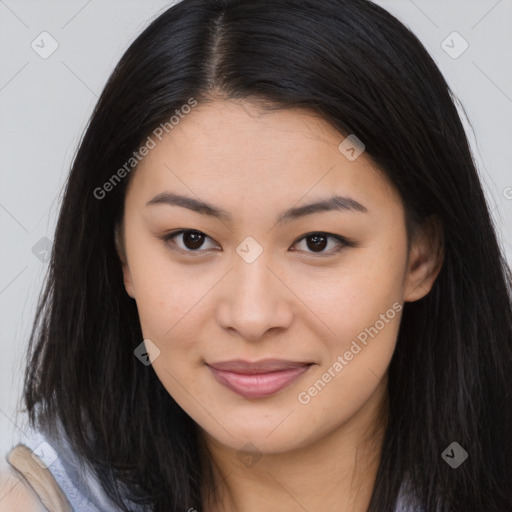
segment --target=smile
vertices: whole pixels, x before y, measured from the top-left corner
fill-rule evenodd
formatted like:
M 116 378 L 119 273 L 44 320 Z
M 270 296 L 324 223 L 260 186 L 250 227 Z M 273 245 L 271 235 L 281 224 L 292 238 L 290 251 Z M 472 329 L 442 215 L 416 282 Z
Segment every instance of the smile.
M 307 371 L 310 367 L 312 363 L 298 363 L 289 361 L 277 360 L 268 360 L 252 363 L 238 360 L 207 365 L 212 373 L 215 379 L 221 384 L 237 394 L 246 398 L 263 398 L 274 394 L 289 386 Z

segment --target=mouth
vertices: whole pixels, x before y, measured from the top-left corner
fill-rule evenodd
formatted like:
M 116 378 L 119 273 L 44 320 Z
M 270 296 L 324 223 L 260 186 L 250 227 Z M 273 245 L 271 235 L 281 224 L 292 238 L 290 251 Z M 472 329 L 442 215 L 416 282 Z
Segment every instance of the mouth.
M 291 385 L 307 371 L 313 363 L 298 362 L 275 359 L 268 359 L 260 361 L 252 362 L 240 360 L 235 360 L 206 364 L 218 382 L 237 394 L 246 398 L 261 398 L 273 395 Z

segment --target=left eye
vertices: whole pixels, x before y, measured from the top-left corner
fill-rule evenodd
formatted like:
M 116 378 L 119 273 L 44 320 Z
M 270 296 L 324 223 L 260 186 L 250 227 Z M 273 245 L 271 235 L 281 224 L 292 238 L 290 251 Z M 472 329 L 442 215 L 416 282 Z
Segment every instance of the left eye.
M 306 247 L 312 251 L 310 252 L 322 254 L 327 253 L 336 253 L 340 251 L 344 246 L 350 245 L 347 240 L 339 236 L 321 232 L 311 233 L 304 236 L 295 243 L 306 241 Z M 336 243 L 334 249 L 330 249 L 329 251 L 323 251 L 329 244 L 329 240 L 334 240 Z
M 295 245 L 305 241 L 308 250 L 304 251 L 322 255 L 328 253 L 337 253 L 346 246 L 353 245 L 348 240 L 340 236 L 322 232 L 313 232 L 305 235 L 296 241 L 293 245 Z M 176 246 L 180 250 L 184 252 L 193 253 L 203 252 L 208 249 L 199 250 L 204 244 L 206 239 L 213 240 L 200 231 L 194 230 L 181 230 L 176 232 L 170 233 L 161 238 L 167 243 L 171 243 Z M 329 240 L 335 241 L 334 247 L 327 251 L 324 250 L 329 246 Z M 174 240 L 179 240 L 180 235 L 182 239 L 181 245 Z

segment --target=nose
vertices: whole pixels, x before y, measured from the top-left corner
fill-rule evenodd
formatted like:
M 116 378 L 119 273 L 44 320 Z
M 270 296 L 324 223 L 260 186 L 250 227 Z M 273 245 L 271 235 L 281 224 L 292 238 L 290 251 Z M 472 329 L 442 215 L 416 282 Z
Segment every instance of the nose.
M 249 341 L 256 341 L 260 339 L 270 330 L 281 330 L 289 327 L 293 319 L 293 308 L 292 304 L 293 294 L 280 277 L 277 271 L 271 268 L 267 259 L 261 255 L 256 261 L 249 263 L 240 258 L 236 261 L 225 283 L 217 311 L 218 324 L 223 328 L 236 333 L 241 337 Z

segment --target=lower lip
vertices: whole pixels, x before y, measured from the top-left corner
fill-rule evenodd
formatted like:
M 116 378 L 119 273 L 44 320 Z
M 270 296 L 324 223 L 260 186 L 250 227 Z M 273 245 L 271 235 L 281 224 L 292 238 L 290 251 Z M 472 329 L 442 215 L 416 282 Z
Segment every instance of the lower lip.
M 257 374 L 241 374 L 217 369 L 209 367 L 217 381 L 229 389 L 246 398 L 263 398 L 274 394 L 289 386 L 308 370 L 311 365 L 306 365 L 302 367 L 267 373 Z

